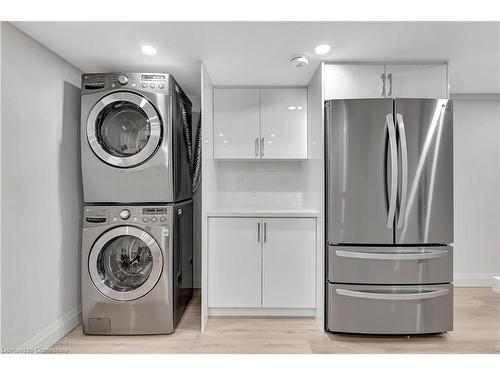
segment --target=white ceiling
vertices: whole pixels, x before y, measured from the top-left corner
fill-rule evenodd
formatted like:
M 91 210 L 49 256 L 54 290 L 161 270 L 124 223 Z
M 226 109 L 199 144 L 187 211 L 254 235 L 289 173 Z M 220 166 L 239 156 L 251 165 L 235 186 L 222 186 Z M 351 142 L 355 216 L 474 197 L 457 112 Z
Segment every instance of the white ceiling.
M 451 92 L 500 92 L 500 23 L 462 22 L 14 22 L 15 26 L 25 32 L 84 72 L 123 71 L 148 71 L 173 73 L 195 104 L 199 106 L 200 84 L 200 61 L 204 62 L 214 85 L 306 85 L 320 61 L 313 51 L 316 44 L 329 42 L 333 47 L 329 54 L 321 57 L 326 60 L 353 61 L 426 61 L 433 60 L 450 62 Z M 300 70 L 293 68 L 288 61 L 295 54 L 305 54 L 312 58 L 310 65 Z M 140 50 L 142 44 L 149 44 L 158 48 L 158 55 L 151 57 L 143 55 Z

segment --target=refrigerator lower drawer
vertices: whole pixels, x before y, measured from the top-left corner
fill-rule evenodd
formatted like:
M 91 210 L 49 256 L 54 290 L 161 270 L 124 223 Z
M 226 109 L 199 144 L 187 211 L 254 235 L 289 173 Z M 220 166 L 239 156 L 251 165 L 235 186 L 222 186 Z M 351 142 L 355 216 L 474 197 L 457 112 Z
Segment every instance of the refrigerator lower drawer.
M 329 282 L 368 284 L 424 284 L 447 283 L 453 281 L 453 252 L 451 246 L 388 247 L 350 246 L 329 246 L 328 261 L 328 278 Z
M 418 285 L 406 286 L 356 285 L 328 283 L 327 328 L 330 332 L 347 333 L 378 334 L 417 334 L 447 332 L 453 330 L 453 285 L 446 284 L 422 286 Z

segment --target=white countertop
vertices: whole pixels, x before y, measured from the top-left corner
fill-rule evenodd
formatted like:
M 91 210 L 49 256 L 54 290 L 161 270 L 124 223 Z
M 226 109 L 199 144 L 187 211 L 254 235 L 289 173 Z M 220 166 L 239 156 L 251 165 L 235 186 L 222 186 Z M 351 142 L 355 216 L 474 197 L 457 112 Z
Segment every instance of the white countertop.
M 315 210 L 304 208 L 295 208 L 291 209 L 281 208 L 276 209 L 266 208 L 237 208 L 232 207 L 228 208 L 218 208 L 207 212 L 207 217 L 319 217 L 319 212 Z

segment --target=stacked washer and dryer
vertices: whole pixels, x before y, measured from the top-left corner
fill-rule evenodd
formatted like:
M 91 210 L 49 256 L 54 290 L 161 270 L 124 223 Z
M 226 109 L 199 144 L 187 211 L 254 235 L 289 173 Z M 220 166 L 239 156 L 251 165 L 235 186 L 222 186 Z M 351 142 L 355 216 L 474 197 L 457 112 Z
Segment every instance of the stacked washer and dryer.
M 114 73 L 110 74 L 86 74 L 82 75 L 81 118 L 81 155 L 84 201 L 82 252 L 82 301 L 83 329 L 85 334 L 167 334 L 173 332 L 193 294 L 193 221 L 192 188 L 193 164 L 191 102 L 171 74 Z

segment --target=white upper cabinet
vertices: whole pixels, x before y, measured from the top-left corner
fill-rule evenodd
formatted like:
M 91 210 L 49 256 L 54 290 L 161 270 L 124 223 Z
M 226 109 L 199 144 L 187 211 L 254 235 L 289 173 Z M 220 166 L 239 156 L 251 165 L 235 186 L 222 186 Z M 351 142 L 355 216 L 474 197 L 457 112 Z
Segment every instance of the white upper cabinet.
M 425 65 L 422 64 L 418 65 L 386 65 L 386 73 L 388 84 L 388 96 L 402 98 L 448 98 L 447 75 L 447 66 L 444 64 L 429 64 Z
M 214 89 L 214 159 L 255 159 L 259 154 L 258 148 L 260 141 L 260 93 L 259 89 L 227 89 Z
M 261 158 L 268 159 L 307 159 L 307 89 L 299 89 L 261 89 L 261 143 L 260 148 Z
M 447 64 L 326 64 L 324 68 L 324 88 L 325 100 L 338 99 L 369 98 L 381 98 L 386 97 L 397 98 L 448 98 Z
M 384 78 L 385 66 L 372 64 L 326 64 L 324 67 L 324 78 L 325 100 L 336 99 L 374 98 L 380 98 L 385 96 L 384 91 Z
M 307 159 L 307 88 L 282 88 L 270 89 L 248 88 L 219 88 L 214 90 L 214 159 Z

